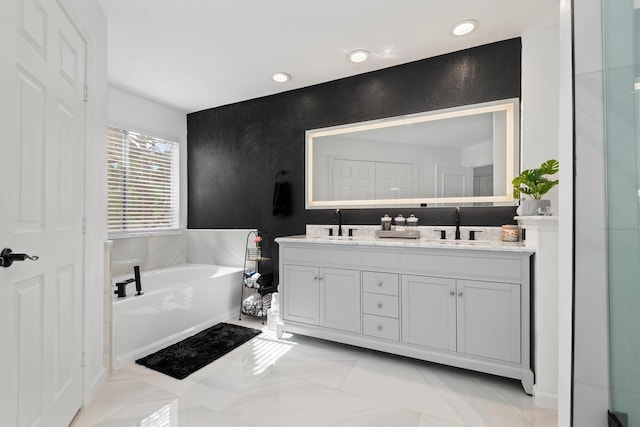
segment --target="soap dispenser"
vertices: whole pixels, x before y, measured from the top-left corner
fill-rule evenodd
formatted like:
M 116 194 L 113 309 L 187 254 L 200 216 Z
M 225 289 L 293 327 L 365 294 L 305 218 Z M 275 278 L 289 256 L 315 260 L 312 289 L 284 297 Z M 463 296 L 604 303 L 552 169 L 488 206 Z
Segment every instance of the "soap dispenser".
M 391 230 L 391 224 L 392 218 L 387 214 L 385 214 L 381 219 L 381 229 L 384 230 Z

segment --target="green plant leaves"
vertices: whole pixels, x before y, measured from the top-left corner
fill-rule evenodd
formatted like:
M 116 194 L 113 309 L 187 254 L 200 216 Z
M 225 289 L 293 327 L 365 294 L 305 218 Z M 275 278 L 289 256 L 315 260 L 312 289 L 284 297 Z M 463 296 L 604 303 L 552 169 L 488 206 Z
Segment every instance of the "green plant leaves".
M 525 194 L 530 195 L 533 199 L 540 200 L 543 195 L 559 184 L 559 180 L 549 180 L 546 175 L 552 175 L 558 173 L 559 169 L 559 162 L 553 158 L 541 164 L 539 168 L 529 169 L 522 171 L 519 176 L 515 177 L 512 181 L 513 187 L 513 198 L 520 198 L 521 194 Z
M 541 164 L 540 169 L 544 175 L 551 175 L 555 174 L 559 172 L 559 163 L 558 161 L 554 159 L 551 159 Z

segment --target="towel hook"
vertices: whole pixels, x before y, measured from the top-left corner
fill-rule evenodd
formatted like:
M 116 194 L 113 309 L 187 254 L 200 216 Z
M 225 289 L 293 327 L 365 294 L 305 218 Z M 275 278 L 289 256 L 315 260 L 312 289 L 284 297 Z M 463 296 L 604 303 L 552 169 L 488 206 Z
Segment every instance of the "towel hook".
M 285 170 L 280 170 L 276 175 L 276 182 L 278 182 L 278 178 L 279 178 L 281 174 L 284 180 L 283 182 L 287 182 L 288 180 L 288 172 Z

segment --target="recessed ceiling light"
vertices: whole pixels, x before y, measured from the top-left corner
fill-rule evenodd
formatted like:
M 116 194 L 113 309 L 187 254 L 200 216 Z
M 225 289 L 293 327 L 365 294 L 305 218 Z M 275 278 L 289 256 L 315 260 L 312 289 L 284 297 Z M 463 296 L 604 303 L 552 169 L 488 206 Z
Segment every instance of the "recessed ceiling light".
M 365 61 L 370 57 L 370 53 L 368 51 L 364 50 L 356 50 L 348 54 L 348 58 L 351 62 L 356 63 L 360 63 Z
M 478 21 L 471 19 L 465 20 L 455 24 L 451 29 L 451 33 L 456 36 L 462 36 L 468 34 L 474 30 L 478 25 Z
M 272 77 L 274 81 L 281 83 L 287 82 L 291 77 L 287 73 L 281 72 L 277 72 L 279 73 L 275 73 Z

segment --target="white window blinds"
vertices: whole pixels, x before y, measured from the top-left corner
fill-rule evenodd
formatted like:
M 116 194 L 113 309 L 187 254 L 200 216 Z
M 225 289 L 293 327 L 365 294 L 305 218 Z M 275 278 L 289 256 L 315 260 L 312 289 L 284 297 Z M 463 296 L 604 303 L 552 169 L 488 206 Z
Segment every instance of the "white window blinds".
M 175 230 L 179 228 L 178 144 L 160 139 L 118 129 L 110 128 L 108 134 L 108 229 L 110 234 L 154 231 Z

